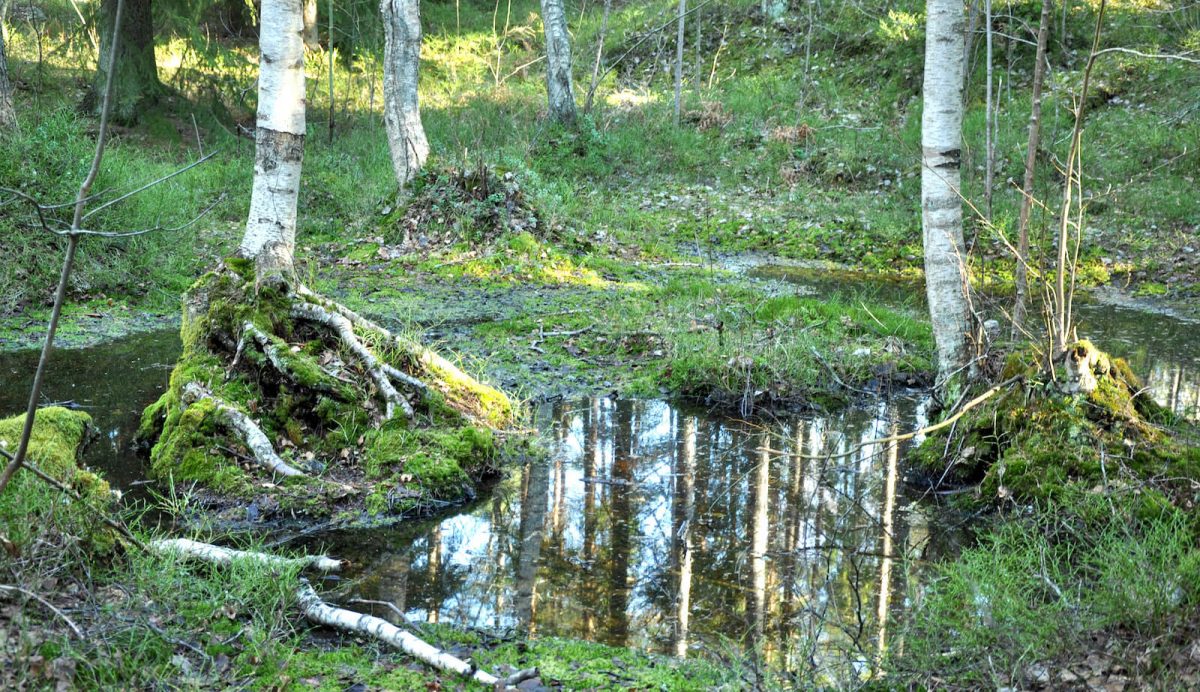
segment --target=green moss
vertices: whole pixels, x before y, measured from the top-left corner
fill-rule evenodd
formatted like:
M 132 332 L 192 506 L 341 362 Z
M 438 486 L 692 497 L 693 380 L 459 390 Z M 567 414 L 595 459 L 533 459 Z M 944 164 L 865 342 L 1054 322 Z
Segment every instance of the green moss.
M 956 484 L 980 483 L 980 498 L 986 502 L 1014 500 L 1024 503 L 1060 500 L 1081 488 L 1086 491 L 1111 484 L 1145 483 L 1146 499 L 1153 495 L 1184 507 L 1196 500 L 1190 485 L 1200 480 L 1200 448 L 1186 444 L 1182 430 L 1156 427 L 1142 411 L 1157 415 L 1158 405 L 1143 403 L 1142 385 L 1124 360 L 1109 357 L 1085 341 L 1072 348 L 1097 381 L 1093 392 L 1060 392 L 1064 372 L 1060 369 L 1057 382 L 1036 376 L 996 397 L 960 419 L 955 426 L 934 433 L 908 457 L 915 475 L 931 482 L 946 481 Z M 1020 372 L 1033 366 L 1021 367 L 1019 358 L 1010 357 L 1005 369 Z M 1147 499 L 1148 507 L 1158 507 L 1159 501 Z M 947 441 L 952 431 L 956 439 Z
M 46 484 L 28 472 L 18 472 L 0 499 L 0 532 L 19 547 L 32 538 L 52 516 L 59 516 L 59 529 L 63 534 L 80 536 L 93 551 L 105 552 L 114 545 L 116 538 L 109 529 L 95 519 L 95 511 L 107 512 L 115 505 L 115 498 L 107 481 L 97 474 L 80 468 L 77 462 L 79 453 L 91 431 L 91 418 L 88 414 L 59 407 L 50 407 L 38 410 L 26 455 L 27 461 L 70 487 L 85 500 L 82 504 Z M 25 418 L 24 414 L 0 420 L 0 445 L 14 453 L 21 437 Z

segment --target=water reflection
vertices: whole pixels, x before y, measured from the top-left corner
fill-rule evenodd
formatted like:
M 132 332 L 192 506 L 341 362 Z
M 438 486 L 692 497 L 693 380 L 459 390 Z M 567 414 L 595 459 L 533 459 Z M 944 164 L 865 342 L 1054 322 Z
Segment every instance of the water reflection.
M 86 448 L 84 462 L 94 468 L 100 468 L 116 487 L 125 488 L 145 477 L 144 463 L 130 448 L 143 409 L 158 398 L 167 385 L 171 369 L 181 350 L 177 329 L 170 329 L 137 334 L 86 349 L 57 349 L 53 352 L 42 391 L 43 404 L 69 402 L 90 413 L 101 437 Z M 35 349 L 0 354 L 0 418 L 23 413 L 28 402 L 29 390 L 39 354 Z
M 491 500 L 440 521 L 361 535 L 322 537 L 355 561 L 360 569 L 352 596 L 392 601 L 414 619 L 582 638 L 685 656 L 696 650 L 742 650 L 773 666 L 837 678 L 866 674 L 886 644 L 887 621 L 902 604 L 890 598 L 912 574 L 896 567 L 905 556 L 912 570 L 931 549 L 930 535 L 897 484 L 898 447 L 868 448 L 842 459 L 829 457 L 922 420 L 923 404 L 905 398 L 824 417 L 803 417 L 763 426 L 711 417 L 661 402 L 595 399 L 569 406 L 542 409 L 539 422 L 557 442 L 551 458 L 529 463 L 500 484 Z

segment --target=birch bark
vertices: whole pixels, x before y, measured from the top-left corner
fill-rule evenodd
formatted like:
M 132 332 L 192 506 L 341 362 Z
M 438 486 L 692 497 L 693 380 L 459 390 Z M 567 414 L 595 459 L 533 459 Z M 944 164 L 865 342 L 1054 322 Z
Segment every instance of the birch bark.
M 571 53 L 567 23 L 562 0 L 541 0 L 542 15 L 546 45 L 547 63 L 546 75 L 549 111 L 552 118 L 567 123 L 573 123 L 576 117 L 576 108 L 572 84 Z
M 293 267 L 298 195 L 303 157 L 305 128 L 305 90 L 302 0 L 262 0 L 260 27 L 260 61 L 257 114 L 255 170 L 248 222 L 239 250 L 243 256 L 254 260 L 258 277 L 290 275 Z
M 927 24 L 923 92 L 922 141 L 922 214 L 926 289 L 937 353 L 939 388 L 946 388 L 952 376 L 962 371 L 969 362 L 969 287 L 962 224 L 960 177 L 963 70 L 963 8 L 961 0 L 927 0 Z
M 425 163 L 429 152 L 429 146 L 419 111 L 418 83 L 421 34 L 419 0 L 380 0 L 385 30 L 384 63 L 384 104 L 385 124 L 393 168 L 399 185 L 403 186 L 412 179 Z

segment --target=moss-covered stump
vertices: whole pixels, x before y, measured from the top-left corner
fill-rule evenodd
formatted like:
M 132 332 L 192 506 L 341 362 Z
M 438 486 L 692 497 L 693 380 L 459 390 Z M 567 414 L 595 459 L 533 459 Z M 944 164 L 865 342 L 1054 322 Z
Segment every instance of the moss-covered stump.
M 909 478 L 912 483 L 938 488 L 978 485 L 978 499 L 987 502 L 1041 503 L 1063 499 L 1068 492 L 1127 491 L 1141 496 L 1148 512 L 1171 505 L 1190 510 L 1200 498 L 1200 435 L 1194 426 L 1178 419 L 1154 402 L 1124 360 L 1111 357 L 1085 340 L 1074 344 L 1051 376 L 1032 364 L 1029 354 L 1013 354 L 1005 367 L 1004 378 L 1016 378 L 1014 384 L 966 414 L 954 424 L 932 434 L 909 457 Z
M 183 352 L 172 374 L 168 391 L 144 412 L 139 437 L 150 447 L 151 473 L 157 480 L 193 486 L 210 510 L 227 510 L 227 517 L 259 519 L 404 514 L 472 498 L 475 482 L 495 469 L 511 444 L 504 430 L 514 424 L 515 409 L 505 394 L 478 382 L 435 353 L 301 287 L 256 285 L 251 263 L 229 258 L 221 267 L 203 276 L 185 295 L 182 329 Z
M 111 509 L 117 499 L 108 483 L 95 473 L 82 469 L 78 462 L 80 452 L 92 434 L 91 418 L 88 414 L 59 407 L 51 407 L 38 410 L 27 453 L 27 462 L 71 488 L 85 500 L 82 504 L 24 470 L 19 471 L 0 499 L 0 538 L 11 554 L 19 556 L 42 531 L 53 530 L 58 537 L 78 540 L 86 548 L 105 550 L 113 545 L 114 537 L 109 529 L 93 519 L 94 512 Z M 0 420 L 0 446 L 14 452 L 21 436 L 25 418 L 24 414 Z

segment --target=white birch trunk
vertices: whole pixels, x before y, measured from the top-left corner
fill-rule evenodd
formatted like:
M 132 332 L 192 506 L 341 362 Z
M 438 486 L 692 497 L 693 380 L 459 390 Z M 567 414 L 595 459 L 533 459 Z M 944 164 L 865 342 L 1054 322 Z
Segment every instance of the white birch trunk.
M 541 0 L 542 15 L 546 45 L 547 63 L 546 75 L 549 111 L 552 118 L 567 123 L 575 122 L 576 108 L 572 84 L 571 53 L 567 23 L 562 0 Z
M 408 654 L 441 670 L 452 672 L 488 686 L 496 686 L 504 681 L 486 672 L 476 669 L 470 664 L 429 644 L 383 619 L 371 615 L 358 613 L 333 606 L 322 601 L 308 583 L 301 586 L 297 593 L 300 607 L 304 615 L 313 622 L 357 634 L 369 636 L 396 647 Z
M 318 4 L 317 0 L 304 0 L 303 9 L 303 39 L 306 49 L 310 51 L 317 51 L 320 47 L 318 25 Z
M 381 10 L 385 31 L 384 62 L 384 118 L 393 167 L 399 185 L 403 186 L 412 179 L 425 163 L 430 151 L 419 110 L 418 83 L 421 35 L 419 0 L 381 0 Z
M 165 554 L 177 554 L 193 558 L 216 565 L 227 566 L 236 561 L 251 562 L 268 566 L 288 566 L 299 565 L 327 573 L 341 571 L 348 563 L 322 555 L 308 556 L 297 558 L 290 558 L 258 552 L 243 551 L 180 538 L 162 539 L 151 541 L 147 546 L 154 552 Z
M 3 27 L 0 25 L 0 132 L 14 130 L 17 124 L 12 85 L 8 74 Z M 3 13 L 0 12 L 0 24 L 4 19 Z
M 302 0 L 262 0 L 260 27 L 260 60 L 257 115 L 255 170 L 248 221 L 240 247 L 241 255 L 255 260 L 260 278 L 265 274 L 290 274 L 292 270 L 297 214 L 297 204 L 303 156 L 305 128 L 305 91 Z
M 685 19 L 687 11 L 687 0 L 679 0 L 677 18 L 677 34 L 674 84 L 673 122 L 676 127 L 680 125 L 681 111 L 683 61 L 685 37 Z
M 961 0 L 927 0 L 927 21 L 923 95 L 922 139 L 922 212 L 926 289 L 937 352 L 939 387 L 945 387 L 949 378 L 969 363 L 969 287 L 962 224 L 960 177 L 963 70 L 963 6 Z

